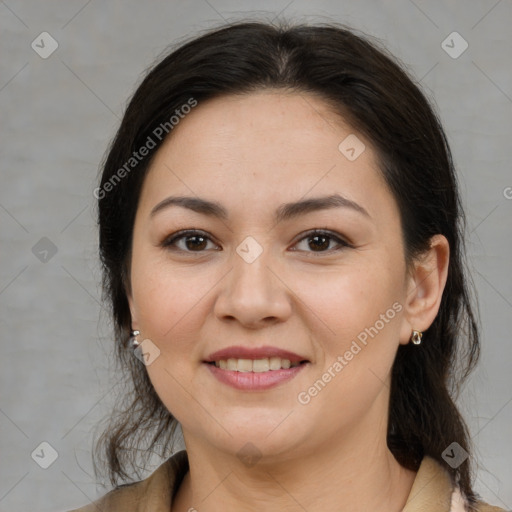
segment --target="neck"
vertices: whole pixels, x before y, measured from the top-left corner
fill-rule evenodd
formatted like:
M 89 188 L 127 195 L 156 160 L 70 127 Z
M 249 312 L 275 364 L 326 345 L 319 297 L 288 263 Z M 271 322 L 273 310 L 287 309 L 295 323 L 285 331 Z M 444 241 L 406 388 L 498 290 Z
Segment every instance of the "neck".
M 269 461 L 264 455 L 253 467 L 244 466 L 236 455 L 211 448 L 192 436 L 185 436 L 190 469 L 183 481 L 173 503 L 172 512 L 198 511 L 203 512 L 215 512 L 228 510 L 251 511 L 256 509 L 271 512 L 293 511 L 354 512 L 372 510 L 387 512 L 399 512 L 404 507 L 416 474 L 400 466 L 387 447 L 385 440 L 385 422 L 372 422 L 365 428 L 360 424 L 350 432 L 340 432 L 337 443 L 332 439 L 321 445 L 316 444 L 314 450 L 301 452 L 297 457 Z

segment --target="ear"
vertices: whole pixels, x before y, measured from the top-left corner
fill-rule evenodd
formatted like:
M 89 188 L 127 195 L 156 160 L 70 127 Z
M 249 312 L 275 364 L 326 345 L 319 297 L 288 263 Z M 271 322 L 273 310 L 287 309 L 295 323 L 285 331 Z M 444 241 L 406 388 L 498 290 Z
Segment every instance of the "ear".
M 139 330 L 137 316 L 133 298 L 131 294 L 127 290 L 126 294 L 129 307 L 130 311 L 131 321 L 131 329 L 134 330 Z
M 125 273 L 123 273 L 123 283 L 130 311 L 131 321 L 131 330 L 139 330 L 135 304 L 132 293 L 131 284 L 130 280 L 127 278 Z
M 410 271 L 407 278 L 407 297 L 404 309 L 404 319 L 400 333 L 400 343 L 405 344 L 409 343 L 412 330 L 423 331 L 427 330 L 433 322 L 439 310 L 440 305 L 448 274 L 449 258 L 449 243 L 443 235 L 438 234 L 433 236 L 430 241 L 430 249 L 414 261 L 413 267 Z

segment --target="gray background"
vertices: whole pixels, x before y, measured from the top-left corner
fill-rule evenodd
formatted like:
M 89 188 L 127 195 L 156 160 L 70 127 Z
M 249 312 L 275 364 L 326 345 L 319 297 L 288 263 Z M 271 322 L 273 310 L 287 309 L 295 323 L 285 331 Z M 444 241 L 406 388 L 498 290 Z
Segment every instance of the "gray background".
M 246 18 L 270 20 L 279 14 L 293 21 L 340 21 L 382 39 L 390 50 L 404 61 L 430 97 L 434 97 L 452 145 L 469 222 L 468 259 L 481 303 L 483 353 L 481 363 L 459 401 L 468 419 L 479 463 L 476 489 L 487 501 L 512 510 L 512 442 L 511 330 L 512 298 L 511 258 L 512 176 L 510 171 L 512 90 L 510 69 L 512 10 L 511 0 L 453 1 L 325 1 L 283 0 L 262 1 L 204 0 L 156 2 L 81 0 L 62 2 L 47 2 L 0 0 L 0 97 L 1 121 L 0 256 L 1 365 L 0 380 L 0 511 L 63 510 L 83 504 L 106 491 L 94 483 L 90 457 L 93 428 L 106 413 L 114 397 L 108 371 L 112 342 L 107 316 L 101 307 L 93 194 L 99 162 L 119 122 L 125 103 L 144 71 L 168 45 L 188 35 L 228 20 Z M 40 468 L 30 455 L 45 440 L 58 452 L 58 457 L 48 469 Z M 43 60 L 30 45 L 46 30 L 60 45 L 52 55 Z M 448 55 L 440 44 L 456 30 L 470 46 L 458 59 Z M 454 51 L 459 50 L 461 41 L 454 41 Z

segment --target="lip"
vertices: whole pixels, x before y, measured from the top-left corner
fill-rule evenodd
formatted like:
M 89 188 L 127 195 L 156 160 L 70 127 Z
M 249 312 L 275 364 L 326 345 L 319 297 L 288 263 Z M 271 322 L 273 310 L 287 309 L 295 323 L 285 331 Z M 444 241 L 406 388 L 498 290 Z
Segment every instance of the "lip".
M 307 358 L 295 353 L 275 347 L 267 346 L 256 348 L 252 348 L 240 346 L 231 346 L 212 353 L 208 357 L 204 362 L 209 363 L 221 360 L 226 360 L 231 358 L 238 359 L 261 359 L 273 357 L 279 357 L 282 359 L 288 359 L 292 363 L 304 361 L 308 361 Z M 277 370 L 274 372 L 278 372 L 281 370 Z
M 233 346 L 211 353 L 203 363 L 213 375 L 219 381 L 236 389 L 248 391 L 261 391 L 275 387 L 293 378 L 307 366 L 311 363 L 307 358 L 293 352 L 276 347 L 268 346 L 253 348 L 241 346 Z M 286 369 L 275 370 L 264 372 L 241 372 L 222 369 L 210 363 L 221 360 L 236 359 L 262 359 L 271 357 L 279 357 L 282 359 L 288 359 L 292 363 L 304 363 L 297 366 Z
M 221 369 L 211 364 L 204 362 L 204 365 L 212 374 L 216 378 L 221 382 L 238 390 L 251 391 L 263 391 L 277 386 L 293 378 L 306 367 L 310 363 L 304 363 L 292 368 L 262 372 L 241 372 Z

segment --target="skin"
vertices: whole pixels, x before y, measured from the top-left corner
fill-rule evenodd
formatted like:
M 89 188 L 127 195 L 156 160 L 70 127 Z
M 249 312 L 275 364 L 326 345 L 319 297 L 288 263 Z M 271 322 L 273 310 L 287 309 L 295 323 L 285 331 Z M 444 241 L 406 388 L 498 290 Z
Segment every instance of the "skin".
M 400 466 L 386 446 L 386 436 L 391 367 L 399 344 L 409 343 L 412 329 L 425 331 L 436 317 L 446 279 L 449 254 L 448 241 L 440 234 L 433 238 L 430 251 L 406 269 L 398 207 L 381 175 L 370 141 L 356 133 L 367 149 L 352 162 L 337 149 L 341 141 L 355 132 L 317 96 L 272 90 L 211 100 L 200 104 L 180 122 L 158 152 L 145 179 L 135 220 L 129 296 L 133 328 L 141 331 L 139 340 L 149 339 L 161 352 L 146 370 L 163 403 L 181 424 L 190 465 L 173 503 L 173 511 L 265 510 L 270 511 L 398 511 L 404 507 L 416 474 Z M 234 345 L 253 347 L 269 345 L 296 352 L 311 361 L 295 378 L 267 391 L 238 391 L 216 380 L 202 362 L 211 352 Z M 299 393 L 307 390 L 347 351 L 360 332 L 372 325 L 397 301 L 402 308 L 306 406 L 297 401 Z M 364 207 L 369 217 L 347 207 L 318 210 L 275 224 L 272 214 L 281 204 L 338 193 Z M 221 203 L 230 215 L 224 221 L 178 206 L 170 206 L 151 216 L 152 208 L 170 195 L 196 196 Z M 190 237 L 165 248 L 161 243 L 181 229 L 199 229 L 211 237 L 197 249 Z M 264 251 L 253 263 L 246 263 L 235 250 L 248 235 L 254 238 Z M 306 232 L 315 228 L 328 230 L 351 245 L 343 248 L 332 237 L 327 248 L 311 240 Z M 250 441 L 262 457 L 250 468 L 236 454 Z

